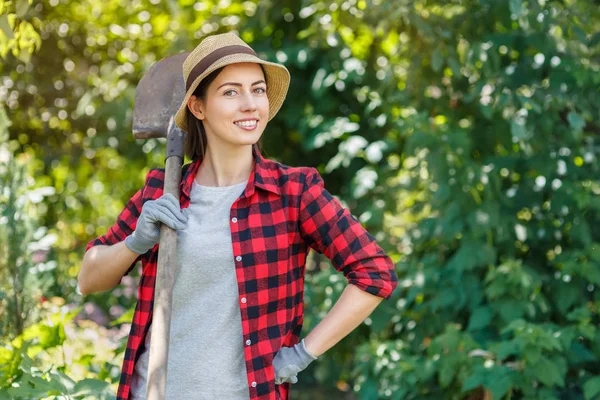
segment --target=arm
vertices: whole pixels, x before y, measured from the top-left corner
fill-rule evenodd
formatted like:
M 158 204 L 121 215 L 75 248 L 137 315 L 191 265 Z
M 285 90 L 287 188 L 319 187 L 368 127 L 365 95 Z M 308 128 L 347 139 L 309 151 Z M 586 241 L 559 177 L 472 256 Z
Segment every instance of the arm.
M 87 245 L 86 250 L 78 277 L 78 285 L 82 294 L 90 294 L 110 290 L 119 284 L 122 277 L 130 272 L 142 256 L 134 253 L 124 245 L 124 239 L 134 231 L 142 209 L 143 187 L 129 199 L 114 225 L 103 235 L 90 241 Z
M 308 351 L 315 356 L 322 354 L 346 336 L 371 314 L 383 299 L 389 299 L 397 285 L 397 278 L 393 263 L 374 239 L 352 215 L 349 210 L 343 207 L 324 187 L 323 180 L 314 168 L 307 178 L 306 185 L 301 200 L 300 219 L 301 223 L 300 230 L 306 241 L 312 248 L 328 257 L 336 269 L 344 274 L 349 283 L 342 295 L 327 315 L 304 340 Z
M 327 351 L 356 328 L 362 322 L 370 315 L 383 299 L 383 298 L 370 294 L 349 283 L 340 297 L 326 316 L 309 334 L 305 339 L 305 344 L 308 351 L 316 357 Z
M 374 238 L 347 209 L 324 188 L 323 181 L 316 169 L 312 168 L 313 172 L 308 174 L 300 202 L 300 232 L 306 243 L 313 249 L 329 258 L 336 270 L 343 273 L 349 283 L 368 293 L 388 300 L 397 286 L 397 278 L 393 262 L 376 242 Z
M 117 286 L 120 282 L 122 277 L 127 274 L 130 267 L 135 264 L 137 259 L 140 255 L 131 251 L 126 247 L 123 241 L 113 245 L 100 245 L 92 247 L 85 253 L 78 277 L 78 283 L 81 293 L 86 295 L 110 290 Z
M 110 290 L 120 283 L 121 278 L 130 272 L 138 261 L 147 255 L 149 250 L 159 243 L 160 236 L 160 223 L 164 223 L 172 229 L 182 229 L 187 219 L 183 214 L 180 208 L 179 201 L 173 195 L 167 194 L 161 196 L 163 181 L 160 170 L 151 170 L 147 175 L 145 185 L 128 202 L 115 223 L 106 234 L 90 241 L 87 246 L 86 251 L 78 278 L 78 285 L 82 294 L 88 294 Z
M 327 315 L 311 332 L 307 337 L 292 347 L 282 347 L 273 360 L 273 366 L 275 370 L 275 383 L 280 384 L 287 382 L 294 383 L 298 382 L 297 374 L 303 370 L 323 353 L 333 346 L 358 326 L 376 307 L 383 299 L 368 293 L 350 284 L 346 288 L 337 302 Z
M 313 330 L 307 337 L 292 347 L 282 347 L 273 360 L 276 384 L 287 382 L 296 383 L 298 373 L 303 370 L 320 355 L 333 346 L 358 326 L 377 306 L 382 300 L 390 298 L 397 285 L 397 278 L 392 261 L 376 243 L 374 239 L 339 201 L 329 194 L 324 188 L 323 181 L 314 167 L 306 178 L 306 182 L 300 201 L 300 232 L 305 242 L 312 248 L 328 257 L 336 269 L 344 274 L 350 284 L 345 289 L 342 295 L 327 315 Z

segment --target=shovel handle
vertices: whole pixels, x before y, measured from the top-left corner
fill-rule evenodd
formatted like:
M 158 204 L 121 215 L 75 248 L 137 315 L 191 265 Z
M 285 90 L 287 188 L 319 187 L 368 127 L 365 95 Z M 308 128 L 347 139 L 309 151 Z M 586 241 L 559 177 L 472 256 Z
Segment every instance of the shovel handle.
M 167 370 L 172 306 L 172 297 L 177 265 L 176 260 L 177 232 L 163 224 L 161 228 L 156 276 L 152 324 L 146 394 L 146 400 L 164 400 L 166 395 Z M 172 193 L 178 200 L 180 197 L 180 187 L 183 158 L 183 148 L 185 137 L 185 133 L 174 125 L 172 117 L 167 138 L 167 154 L 165 166 L 164 193 Z

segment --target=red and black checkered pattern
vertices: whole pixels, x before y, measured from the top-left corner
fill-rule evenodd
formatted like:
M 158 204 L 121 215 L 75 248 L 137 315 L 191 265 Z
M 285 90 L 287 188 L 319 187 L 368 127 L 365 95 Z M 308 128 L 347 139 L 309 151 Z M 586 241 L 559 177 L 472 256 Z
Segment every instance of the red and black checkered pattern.
M 230 225 L 238 285 L 244 342 L 249 339 L 252 344 L 244 347 L 250 400 L 288 400 L 289 383 L 274 385 L 273 357 L 281 347 L 292 346 L 299 342 L 304 317 L 303 308 L 305 261 L 310 248 L 326 255 L 350 283 L 367 292 L 388 299 L 398 284 L 393 263 L 362 225 L 324 188 L 323 181 L 316 169 L 306 167 L 292 168 L 264 158 L 255 151 L 255 165 L 244 192 L 233 204 L 230 211 Z M 152 316 L 158 249 L 158 245 L 137 260 L 141 259 L 143 270 L 138 290 L 138 299 L 127 344 L 117 399 L 128 399 L 134 364 L 141 353 Z M 134 230 L 143 204 L 147 200 L 159 198 L 163 192 L 164 169 L 153 169 L 148 173 L 144 187 L 129 200 L 115 223 L 106 234 L 89 242 L 86 250 L 96 245 L 111 245 L 121 241 Z M 180 202 L 182 208 L 189 207 L 191 187 L 201 161 L 197 160 L 183 167 Z

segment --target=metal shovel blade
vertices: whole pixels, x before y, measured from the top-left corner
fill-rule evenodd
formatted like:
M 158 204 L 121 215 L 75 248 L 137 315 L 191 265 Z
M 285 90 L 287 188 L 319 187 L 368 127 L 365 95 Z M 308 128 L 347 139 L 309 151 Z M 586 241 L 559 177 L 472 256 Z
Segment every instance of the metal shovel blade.
M 185 84 L 183 79 L 182 66 L 185 59 L 191 52 L 186 52 L 164 58 L 155 63 L 143 76 L 137 86 L 135 99 L 132 131 L 135 138 L 140 139 L 167 137 L 170 118 L 175 115 L 185 95 Z

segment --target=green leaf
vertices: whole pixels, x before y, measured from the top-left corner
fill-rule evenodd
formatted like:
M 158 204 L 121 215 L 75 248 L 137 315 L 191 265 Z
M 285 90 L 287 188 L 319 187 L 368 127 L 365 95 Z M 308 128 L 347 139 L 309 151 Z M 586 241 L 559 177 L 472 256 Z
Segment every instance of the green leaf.
M 496 250 L 492 247 L 487 245 L 483 242 L 474 240 L 465 240 L 458 251 L 451 257 L 446 266 L 449 269 L 453 269 L 458 271 L 469 270 L 479 267 L 483 267 L 495 262 L 496 256 Z
M 23 334 L 24 340 L 32 340 L 34 344 L 38 346 L 42 349 L 48 349 L 62 344 L 64 340 L 61 338 L 60 331 L 62 327 L 62 324 L 58 324 L 53 326 L 48 325 L 44 322 L 35 324 L 26 329 Z
M 493 317 L 493 311 L 490 307 L 484 306 L 483 307 L 479 307 L 473 311 L 468 325 L 467 330 L 470 331 L 481 329 L 488 326 Z
M 573 31 L 577 37 L 577 38 L 580 42 L 585 43 L 587 42 L 587 33 L 578 26 L 576 25 L 575 24 L 572 28 Z
M 598 359 L 592 352 L 588 350 L 584 344 L 576 342 L 571 347 L 569 354 L 569 359 L 576 364 L 581 363 L 592 363 L 598 361 Z
M 439 185 L 439 186 L 435 193 L 433 194 L 432 203 L 438 206 L 443 206 L 446 202 L 450 197 L 452 193 L 449 185 L 443 183 Z
M 503 399 L 505 395 L 510 389 L 512 386 L 512 381 L 510 375 L 505 367 L 500 367 L 496 366 L 493 370 L 493 374 L 490 374 L 488 381 L 489 383 L 485 385 L 485 388 L 489 390 L 492 395 L 492 399 Z
M 456 355 L 450 356 L 445 356 L 445 360 L 442 363 L 440 370 L 439 382 L 442 387 L 448 387 L 452 382 L 455 375 L 457 371 L 456 364 Z
M 386 327 L 390 325 L 390 320 L 392 316 L 387 309 L 381 307 L 375 309 L 369 317 L 371 320 L 371 324 L 370 326 L 373 332 L 379 333 L 383 331 Z
M 513 120 L 512 122 L 511 120 L 511 132 L 512 136 L 518 139 L 522 139 L 526 138 L 527 134 L 527 131 L 524 123 L 521 123 L 517 121 Z
M 30 5 L 29 0 L 18 0 L 16 4 L 16 13 L 17 17 L 22 18 L 25 16 L 28 10 Z
M 537 364 L 542 356 L 541 353 L 541 349 L 538 347 L 533 347 L 529 346 L 525 348 L 524 353 L 524 358 L 528 363 L 533 364 Z
M 525 15 L 526 14 L 526 10 L 523 4 L 522 0 L 510 0 L 509 2 L 509 6 L 510 12 L 516 16 L 517 18 Z
M 547 386 L 551 386 L 556 385 L 561 387 L 564 386 L 564 379 L 563 375 L 560 370 L 558 365 L 547 358 L 543 356 L 540 356 L 538 361 L 532 367 L 532 371 L 535 377 L 541 382 Z
M 441 50 L 438 48 L 436 48 L 431 56 L 431 64 L 432 68 L 435 72 L 439 72 L 442 68 L 444 59 Z
M 480 105 L 479 109 L 484 117 L 489 120 L 492 120 L 493 116 L 493 112 L 494 112 L 493 108 L 489 105 Z
M 592 400 L 597 399 L 600 394 L 600 376 L 596 376 L 588 380 L 583 384 L 584 396 L 586 400 Z
M 575 112 L 572 111 L 568 113 L 567 118 L 569 124 L 573 130 L 574 137 L 577 139 L 580 139 L 582 130 L 585 125 L 585 121 L 580 115 Z
M 567 315 L 567 319 L 570 321 L 584 321 L 590 319 L 592 315 L 590 310 L 587 306 L 583 305 L 574 309 Z
M 582 276 L 590 282 L 594 284 L 595 285 L 600 286 L 600 267 L 598 264 L 592 263 L 588 263 L 582 266 Z
M 38 376 L 33 376 L 28 373 L 23 373 L 20 378 L 18 387 L 11 387 L 6 390 L 6 394 L 10 396 L 9 398 L 44 398 L 51 394 L 61 394 L 62 392 L 56 389 L 54 384 Z
M 481 368 L 477 368 L 475 372 L 464 381 L 462 387 L 462 391 L 463 393 L 477 388 L 483 385 L 485 380 L 485 370 Z
M 512 355 L 520 354 L 520 344 L 516 341 L 506 341 L 508 342 L 503 342 L 498 345 L 496 352 L 497 356 L 499 360 L 503 360 Z
M 378 396 L 377 384 L 373 381 L 372 380 L 368 380 L 363 384 L 361 385 L 360 394 L 360 398 L 362 399 L 366 399 L 377 398 Z
M 452 71 L 454 75 L 459 76 L 461 75 L 461 65 L 459 61 L 454 57 L 450 57 L 448 60 L 448 64 Z
M 56 371 L 52 371 L 48 374 L 51 378 L 51 381 L 50 381 L 57 390 L 62 390 L 66 393 L 70 393 L 73 389 L 75 385 L 75 381 L 61 371 L 57 370 Z
M 559 282 L 555 292 L 556 294 L 555 299 L 557 302 L 557 308 L 562 314 L 566 314 L 573 304 L 574 304 L 579 300 L 581 295 L 577 285 L 572 282 Z
M 571 234 L 574 239 L 585 246 L 591 245 L 592 241 L 592 236 L 589 225 L 585 220 L 581 220 L 571 228 Z
M 495 301 L 494 306 L 495 310 L 502 320 L 506 322 L 518 319 L 522 317 L 526 313 L 527 304 L 522 301 L 509 299 L 510 300 L 499 300 Z
M 589 47 L 591 48 L 595 46 L 600 43 L 600 32 L 596 32 L 598 33 L 593 34 L 590 39 L 589 42 Z
M 115 326 L 124 323 L 131 323 L 134 315 L 135 307 L 133 307 L 129 309 L 118 318 L 110 323 L 110 326 Z
M 508 325 L 499 332 L 503 335 L 512 332 L 519 332 L 526 328 L 526 322 L 522 319 L 518 319 L 513 321 Z
M 7 38 L 9 40 L 13 40 L 14 36 L 12 29 L 10 26 L 7 15 L 0 15 L 0 29 L 4 34 Z
M 84 379 L 78 382 L 77 382 L 73 389 L 73 396 L 81 396 L 85 395 L 88 396 L 101 394 L 105 392 L 109 388 L 110 384 L 107 382 L 95 379 Z

